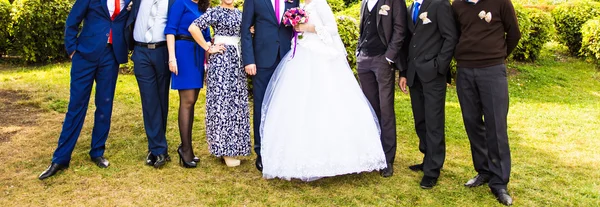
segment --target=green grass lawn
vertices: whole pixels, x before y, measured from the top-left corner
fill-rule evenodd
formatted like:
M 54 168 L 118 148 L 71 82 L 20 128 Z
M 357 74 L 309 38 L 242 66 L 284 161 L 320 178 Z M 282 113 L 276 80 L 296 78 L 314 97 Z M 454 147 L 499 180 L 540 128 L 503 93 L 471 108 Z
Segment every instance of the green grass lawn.
M 28 95 L 17 100 L 0 102 L 6 113 L 0 114 L 0 133 L 6 134 L 0 141 L 0 206 L 56 206 L 60 205 L 89 206 L 246 206 L 278 205 L 286 206 L 499 206 L 487 187 L 466 188 L 461 185 L 476 174 L 472 166 L 469 144 L 463 125 L 455 87 L 448 87 L 446 125 L 447 155 L 438 186 L 431 190 L 422 190 L 418 184 L 422 175 L 406 169 L 410 165 L 420 162 L 422 156 L 418 150 L 418 139 L 414 133 L 409 96 L 397 93 L 396 102 L 398 145 L 395 176 L 385 179 L 375 172 L 329 178 L 307 183 L 298 181 L 264 180 L 254 166 L 254 156 L 246 158 L 240 167 L 228 168 L 208 154 L 204 131 L 204 90 L 197 105 L 193 139 L 195 152 L 202 159 L 197 169 L 183 169 L 175 161 L 158 170 L 144 165 L 147 143 L 144 132 L 139 94 L 135 77 L 131 75 L 119 75 L 111 130 L 107 144 L 106 156 L 112 163 L 108 169 L 97 168 L 89 159 L 88 154 L 94 107 L 92 103 L 69 169 L 42 182 L 36 178 L 49 164 L 60 132 L 69 93 L 69 62 L 39 67 L 20 67 L 0 66 L 0 91 L 20 91 Z M 597 151 L 600 147 L 600 72 L 592 65 L 576 59 L 563 57 L 548 49 L 537 64 L 511 63 L 510 90 L 509 133 L 513 165 L 509 190 L 518 206 L 600 206 L 600 155 Z M 177 92 L 171 91 L 168 132 L 169 153 L 175 158 L 179 138 L 176 118 L 178 99 Z M 25 117 L 11 112 L 10 107 L 27 108 Z

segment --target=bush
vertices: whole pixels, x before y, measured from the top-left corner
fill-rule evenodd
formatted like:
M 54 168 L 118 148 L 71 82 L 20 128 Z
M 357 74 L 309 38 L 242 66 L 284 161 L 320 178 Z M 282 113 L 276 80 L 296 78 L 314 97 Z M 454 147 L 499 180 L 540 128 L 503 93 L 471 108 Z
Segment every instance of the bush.
M 582 41 L 581 54 L 591 58 L 597 63 L 600 63 L 600 17 L 596 17 L 596 18 L 588 21 L 583 25 L 581 30 L 582 36 Z
M 517 47 L 512 54 L 512 58 L 519 61 L 534 61 L 538 58 L 544 44 L 548 42 L 553 31 L 553 21 L 551 16 L 547 13 L 535 8 L 525 8 L 515 5 L 515 10 L 516 10 L 522 37 Z
M 337 19 L 338 32 L 346 49 L 348 62 L 352 69 L 355 75 L 357 74 L 356 69 L 356 50 L 357 44 L 359 37 L 359 27 L 357 22 L 354 18 L 346 16 L 339 16 Z
M 336 13 L 336 16 L 347 16 L 352 18 L 356 20 L 360 20 L 360 10 L 361 6 L 360 2 L 350 6 L 344 10 L 340 11 Z
M 581 26 L 588 20 L 600 15 L 600 3 L 583 0 L 576 1 L 571 1 L 558 6 L 551 12 L 555 20 L 555 25 L 558 33 L 559 41 L 567 46 L 571 55 L 578 56 L 581 48 L 582 35 L 581 34 Z
M 2 30 L 0 30 L 0 57 L 3 53 L 5 55 L 8 50 L 10 39 L 9 33 L 11 26 L 12 22 L 10 17 L 11 5 L 9 1 L 7 0 L 0 0 L 0 28 L 2 28 Z
M 64 40 L 65 22 L 71 6 L 68 1 L 60 0 L 21 0 L 13 2 L 12 16 L 13 24 L 12 35 L 14 38 L 13 47 L 17 56 L 21 56 L 22 60 L 29 63 L 40 62 L 48 62 L 57 60 L 66 59 L 67 55 L 64 48 Z
M 328 3 L 334 13 L 344 10 L 346 6 L 344 0 L 327 0 Z
M 345 4 L 345 5 L 349 6 L 354 4 L 357 3 L 359 3 L 363 0 L 343 0 Z

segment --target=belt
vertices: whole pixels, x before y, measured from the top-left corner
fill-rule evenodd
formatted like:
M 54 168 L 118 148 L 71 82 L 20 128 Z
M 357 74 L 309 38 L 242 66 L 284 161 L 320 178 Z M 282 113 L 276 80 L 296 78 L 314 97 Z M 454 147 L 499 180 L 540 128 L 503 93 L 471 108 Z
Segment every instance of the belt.
M 175 40 L 184 40 L 191 41 L 195 41 L 192 36 L 184 35 L 175 35 Z
M 150 49 L 155 49 L 159 47 L 165 46 L 166 45 L 166 41 L 162 41 L 160 42 L 153 43 L 149 43 L 135 42 L 136 47 L 137 46 L 144 47 Z
M 373 57 L 385 54 L 385 50 L 381 51 L 373 50 L 364 49 L 364 48 L 359 50 L 359 55 L 363 55 L 369 57 Z
M 214 44 L 218 44 L 229 45 L 234 46 L 237 51 L 238 57 L 240 60 L 239 62 L 238 60 L 238 64 L 241 68 L 241 53 L 240 47 L 241 41 L 240 43 L 241 38 L 236 36 L 226 36 L 216 35 L 213 37 L 214 43 Z
M 196 43 L 192 36 L 184 35 L 175 35 L 175 40 L 181 40 L 190 41 L 194 43 L 194 59 L 195 65 L 197 68 L 199 64 L 203 64 L 204 63 L 199 63 L 197 56 L 198 51 L 197 51 L 199 46 Z

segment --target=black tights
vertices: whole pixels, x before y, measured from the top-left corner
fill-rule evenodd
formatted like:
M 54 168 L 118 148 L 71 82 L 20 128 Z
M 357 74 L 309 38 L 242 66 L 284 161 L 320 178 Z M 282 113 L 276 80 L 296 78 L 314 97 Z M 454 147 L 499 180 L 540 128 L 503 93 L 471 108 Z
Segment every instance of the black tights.
M 194 107 L 198 97 L 200 89 L 191 89 L 187 90 L 179 90 L 180 101 L 179 110 L 178 120 L 180 133 L 181 143 L 182 152 L 184 161 L 189 162 L 193 160 L 194 154 L 192 148 L 192 132 L 194 116 Z

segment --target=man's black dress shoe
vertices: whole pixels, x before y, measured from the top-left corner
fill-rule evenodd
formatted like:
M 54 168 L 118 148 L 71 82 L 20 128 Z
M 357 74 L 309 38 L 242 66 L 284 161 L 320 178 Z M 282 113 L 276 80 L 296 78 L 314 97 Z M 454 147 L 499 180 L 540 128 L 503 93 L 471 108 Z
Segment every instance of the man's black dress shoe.
M 151 151 L 150 153 L 149 151 L 148 154 L 146 158 L 146 165 L 153 166 L 156 161 L 156 156 L 152 155 Z
M 258 171 L 262 172 L 263 169 L 262 160 L 261 156 L 257 156 L 257 158 L 255 164 L 256 167 Z
M 170 161 L 170 158 L 168 154 L 162 154 L 157 156 L 156 157 L 156 161 L 155 161 L 153 166 L 156 168 L 159 168 L 165 165 L 166 163 L 166 162 Z
M 41 180 L 45 179 L 54 175 L 58 172 L 69 167 L 68 165 L 62 165 L 55 163 L 51 163 L 51 165 L 44 171 L 39 175 L 39 179 Z
M 420 183 L 420 187 L 423 189 L 430 189 L 437 184 L 438 178 L 434 177 L 426 176 L 424 176 L 421 181 Z
M 105 158 L 102 156 L 94 158 L 91 159 L 98 167 L 103 168 L 107 168 L 109 165 L 109 161 Z
M 500 203 L 504 205 L 508 206 L 512 205 L 513 201 L 511 197 L 508 193 L 506 189 L 502 189 L 498 190 L 492 190 L 492 192 L 498 201 Z
M 416 172 L 419 171 L 423 171 L 423 164 L 421 163 L 422 164 L 418 164 L 409 166 L 409 169 Z
M 387 167 L 384 169 L 380 171 L 380 175 L 383 177 L 391 177 L 393 174 L 393 163 L 387 163 Z
M 490 179 L 488 175 L 478 174 L 478 175 L 471 179 L 466 183 L 465 182 L 464 186 L 469 187 L 477 187 L 489 182 Z

